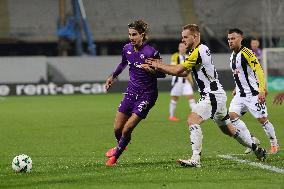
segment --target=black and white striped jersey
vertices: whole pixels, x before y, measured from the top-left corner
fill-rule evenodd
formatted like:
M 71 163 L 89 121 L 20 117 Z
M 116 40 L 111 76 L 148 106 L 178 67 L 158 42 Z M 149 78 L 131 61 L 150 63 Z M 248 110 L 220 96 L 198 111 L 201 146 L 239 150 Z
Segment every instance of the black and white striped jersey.
M 205 45 L 201 44 L 199 44 L 196 48 L 192 49 L 185 61 L 181 63 L 185 68 L 192 71 L 194 77 L 198 87 L 198 91 L 199 91 L 201 96 L 206 94 L 209 93 L 224 93 L 223 87 L 222 86 L 219 82 L 217 73 L 214 64 L 213 66 L 212 56 L 211 56 L 209 48 Z
M 246 94 L 250 94 L 254 96 L 259 94 L 257 93 L 261 92 L 265 92 L 265 87 L 264 74 L 261 66 L 258 60 L 253 52 L 249 49 L 243 46 L 242 46 L 238 53 L 232 52 L 232 53 L 230 57 L 230 66 L 232 70 L 234 79 L 236 86 L 236 91 L 238 95 L 245 98 Z

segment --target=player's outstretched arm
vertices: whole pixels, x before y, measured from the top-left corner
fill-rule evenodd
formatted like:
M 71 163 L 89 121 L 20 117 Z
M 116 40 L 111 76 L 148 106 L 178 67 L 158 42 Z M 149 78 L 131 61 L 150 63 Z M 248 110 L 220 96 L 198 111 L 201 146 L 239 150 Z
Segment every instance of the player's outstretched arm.
M 149 66 L 156 68 L 154 69 L 167 74 L 183 77 L 186 77 L 188 75 L 189 71 L 187 71 L 185 67 L 180 64 L 178 65 L 174 65 L 164 64 L 162 61 L 162 59 L 156 59 L 148 58 L 150 59 L 146 59 L 145 63 L 151 65 Z
M 146 71 L 152 74 L 155 74 L 156 70 L 155 72 L 155 68 L 149 66 L 151 65 L 148 64 L 141 64 L 141 68 Z
M 125 69 L 127 65 L 127 61 L 124 56 L 122 56 L 122 60 L 120 64 L 118 64 L 117 68 L 115 70 L 107 79 L 105 83 L 105 88 L 107 92 L 111 86 L 116 78 L 117 78 L 120 73 Z

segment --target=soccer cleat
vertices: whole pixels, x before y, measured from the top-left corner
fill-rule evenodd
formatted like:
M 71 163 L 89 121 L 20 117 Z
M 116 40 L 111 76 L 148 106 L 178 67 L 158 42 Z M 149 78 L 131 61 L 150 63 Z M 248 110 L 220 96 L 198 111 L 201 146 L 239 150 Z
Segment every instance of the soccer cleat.
M 113 156 L 114 156 L 114 155 L 116 151 L 116 147 L 114 147 L 110 149 L 105 153 L 105 156 L 109 158 Z M 126 150 L 129 148 L 127 147 L 124 149 Z
M 179 121 L 180 119 L 174 116 L 169 116 L 168 120 L 173 121 Z
M 271 145 L 270 152 L 270 154 L 275 154 L 279 152 L 280 148 L 278 144 L 276 145 Z
M 193 167 L 200 168 L 201 166 L 201 165 L 200 161 L 192 160 L 194 159 L 184 160 L 181 159 L 177 160 L 177 163 L 184 167 Z
M 257 150 L 254 151 L 255 154 L 258 160 L 259 159 L 261 161 L 265 161 L 265 160 L 267 157 L 267 151 L 263 148 L 258 147 Z
M 105 156 L 109 158 L 113 156 L 116 151 L 116 147 L 114 147 L 110 149 L 106 152 Z
M 259 146 L 260 144 L 260 140 L 255 137 L 252 137 L 252 139 L 254 143 L 255 144 L 257 145 L 255 146 Z M 253 150 L 251 148 L 247 148 L 244 153 L 247 154 L 248 154 Z
M 107 166 L 115 166 L 118 159 L 114 156 L 110 157 L 108 161 L 106 163 Z

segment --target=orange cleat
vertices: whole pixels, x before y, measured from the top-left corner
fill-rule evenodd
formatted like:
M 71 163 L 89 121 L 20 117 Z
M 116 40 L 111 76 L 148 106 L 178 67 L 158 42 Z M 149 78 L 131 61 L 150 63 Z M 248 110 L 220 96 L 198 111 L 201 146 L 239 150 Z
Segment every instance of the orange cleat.
M 115 156 L 111 156 L 113 157 L 110 157 L 108 161 L 106 162 L 106 166 L 115 166 L 117 161 L 117 158 Z
M 116 147 L 114 147 L 110 149 L 106 152 L 105 156 L 109 158 L 113 156 L 116 151 Z
M 113 156 L 114 156 L 114 155 L 116 151 L 116 147 L 114 147 L 110 149 L 105 153 L 105 156 L 109 158 Z M 126 150 L 129 148 L 127 147 L 124 149 Z
M 279 152 L 280 148 L 278 144 L 276 145 L 271 145 L 270 152 L 270 154 L 275 154 Z
M 174 116 L 169 116 L 168 120 L 173 121 L 179 121 L 180 119 Z

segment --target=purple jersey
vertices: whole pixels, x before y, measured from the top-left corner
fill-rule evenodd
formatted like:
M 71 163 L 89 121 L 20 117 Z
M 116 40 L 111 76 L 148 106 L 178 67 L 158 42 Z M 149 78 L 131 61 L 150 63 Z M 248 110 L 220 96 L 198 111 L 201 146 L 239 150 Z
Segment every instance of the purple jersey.
M 128 63 L 129 67 L 129 73 L 130 79 L 128 85 L 128 91 L 135 92 L 133 93 L 149 92 L 153 92 L 157 90 L 157 74 L 152 74 L 146 71 L 141 68 L 141 64 L 143 64 L 147 58 L 159 58 L 159 52 L 149 45 L 144 43 L 139 49 L 138 51 L 135 51 L 132 44 L 130 43 L 129 43 L 124 46 L 122 54 L 122 60 L 120 64 L 114 73 L 114 77 L 115 76 L 119 75 L 126 66 Z
M 165 75 L 158 72 L 156 74 L 152 74 L 146 71 L 141 68 L 141 64 L 143 64 L 147 58 L 160 58 L 158 51 L 152 47 L 146 44 L 144 44 L 140 47 L 138 51 L 135 51 L 132 44 L 130 42 L 124 46 L 122 54 L 122 60 L 113 74 L 114 78 L 115 77 L 120 74 L 127 65 L 129 65 L 129 71 L 130 81 L 129 79 L 127 90 L 123 99 L 119 107 L 119 112 L 122 112 L 130 116 L 132 112 L 136 114 L 142 118 L 146 118 L 149 111 L 154 105 L 156 101 L 158 96 L 157 83 L 157 77 L 165 77 Z

